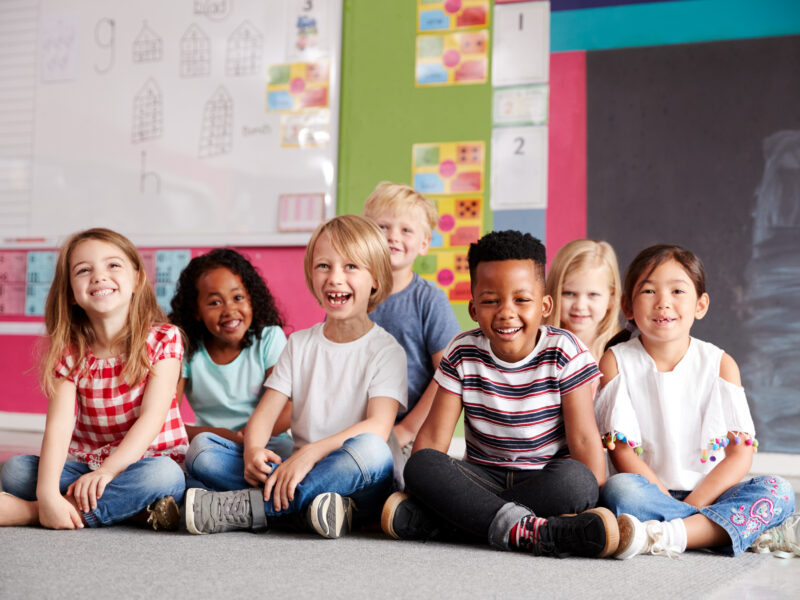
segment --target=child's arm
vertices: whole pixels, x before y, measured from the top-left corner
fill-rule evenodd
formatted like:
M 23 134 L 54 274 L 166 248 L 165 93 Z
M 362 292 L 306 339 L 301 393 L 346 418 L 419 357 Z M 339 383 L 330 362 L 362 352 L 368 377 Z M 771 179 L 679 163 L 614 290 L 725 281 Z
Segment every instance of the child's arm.
M 725 456 L 683 501 L 699 508 L 709 505 L 724 492 L 744 478 L 749 471 L 752 465 L 753 447 L 743 444 L 734 444 L 735 433 L 729 431 L 728 436 L 730 442 L 725 449 Z M 741 379 L 737 364 L 730 355 L 724 354 L 720 366 L 720 377 L 737 386 L 741 386 Z
M 617 471 L 621 473 L 630 473 L 639 474 L 645 477 L 652 483 L 658 486 L 663 493 L 668 494 L 667 488 L 644 461 L 634 451 L 627 443 L 617 443 L 614 450 L 609 450 L 609 456 Z M 618 375 L 618 368 L 615 356 L 612 351 L 608 350 L 603 355 L 598 365 L 602 375 L 601 382 L 601 388 L 605 386 Z
M 267 388 L 245 427 L 244 440 L 244 476 L 247 481 L 255 486 L 265 483 L 272 470 L 268 463 L 281 463 L 281 458 L 275 453 L 265 448 L 276 423 L 288 406 L 291 417 L 291 404 L 288 396 L 272 388 Z
M 448 453 L 454 430 L 462 411 L 462 398 L 439 387 L 430 411 L 417 436 L 411 454 L 423 449 L 432 448 L 444 453 Z
M 389 397 L 375 397 L 368 400 L 365 419 L 332 436 L 307 444 L 296 451 L 278 468 L 267 479 L 264 491 L 265 502 L 272 496 L 274 509 L 279 510 L 286 509 L 294 498 L 295 488 L 319 461 L 338 448 L 349 438 L 365 433 L 373 433 L 385 440 L 389 437 L 399 405 L 398 401 Z
M 42 526 L 55 529 L 74 529 L 83 527 L 81 516 L 73 505 L 60 493 L 60 477 L 66 461 L 70 439 L 73 428 L 76 397 L 76 385 L 72 382 L 62 379 L 56 382 L 55 391 L 48 405 L 45 431 L 42 444 L 37 483 L 37 497 L 39 504 L 39 521 Z
M 119 445 L 98 469 L 84 475 L 70 485 L 66 493 L 73 496 L 79 508 L 85 512 L 96 509 L 98 500 L 102 495 L 107 484 L 129 466 L 140 459 L 163 427 L 175 393 L 177 381 L 180 373 L 180 360 L 176 358 L 164 358 L 153 365 L 142 400 L 139 416 L 123 438 Z
M 401 448 L 414 440 L 430 411 L 439 386 L 432 378 L 428 385 L 416 404 L 394 428 L 395 435 Z M 444 349 L 431 355 L 432 364 L 434 372 L 438 369 L 439 364 L 443 355 Z
M 594 413 L 591 385 L 584 385 L 562 397 L 562 408 L 567 444 L 572 458 L 582 463 L 592 471 L 599 485 L 605 484 L 606 474 L 606 467 L 602 444 Z

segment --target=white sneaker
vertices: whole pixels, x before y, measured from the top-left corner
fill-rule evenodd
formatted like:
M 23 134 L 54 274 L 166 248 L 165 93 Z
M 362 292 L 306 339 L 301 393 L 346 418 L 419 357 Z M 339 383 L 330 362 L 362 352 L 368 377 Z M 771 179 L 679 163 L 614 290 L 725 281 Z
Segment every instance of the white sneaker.
M 668 546 L 665 541 L 664 522 L 652 520 L 643 523 L 633 516 L 628 514 L 622 514 L 618 517 L 619 535 L 620 539 L 618 549 L 614 554 L 615 558 L 624 560 L 640 554 L 664 555 L 671 558 L 676 558 L 681 552 L 680 548 L 673 546 Z
M 776 557 L 783 558 L 791 558 L 794 556 L 800 557 L 800 513 L 795 513 L 780 525 L 767 530 L 758 536 L 750 549 L 755 552 L 762 553 L 773 553 Z

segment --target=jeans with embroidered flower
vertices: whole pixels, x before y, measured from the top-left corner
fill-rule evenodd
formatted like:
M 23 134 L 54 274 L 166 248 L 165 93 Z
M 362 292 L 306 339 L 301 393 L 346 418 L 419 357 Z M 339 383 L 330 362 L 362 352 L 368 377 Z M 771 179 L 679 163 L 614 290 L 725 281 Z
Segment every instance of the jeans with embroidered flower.
M 631 514 L 641 521 L 653 520 L 664 521 L 701 514 L 724 529 L 730 537 L 732 544 L 714 549 L 726 554 L 736 556 L 749 548 L 759 534 L 768 529 L 779 525 L 794 513 L 795 497 L 791 485 L 780 476 L 760 476 L 738 483 L 722 494 L 709 507 L 697 508 L 682 501 L 691 493 L 687 491 L 671 491 L 669 496 L 640 474 L 621 473 L 611 477 L 601 489 L 601 504 L 609 508 L 618 516 L 623 513 Z

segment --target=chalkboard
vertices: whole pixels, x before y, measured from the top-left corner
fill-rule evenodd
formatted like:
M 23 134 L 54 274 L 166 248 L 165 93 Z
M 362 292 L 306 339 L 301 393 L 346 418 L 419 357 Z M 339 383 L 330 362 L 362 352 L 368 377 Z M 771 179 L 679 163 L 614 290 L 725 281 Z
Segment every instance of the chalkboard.
M 617 251 L 623 270 L 640 249 L 655 243 L 678 243 L 696 252 L 706 264 L 711 302 L 708 316 L 693 327 L 692 335 L 722 347 L 739 365 L 762 450 L 800 452 L 800 216 L 800 44 L 800 36 L 590 52 L 587 56 L 588 206 L 588 236 L 608 240 Z
M 0 147 L 9 161 L 0 172 L 0 247 L 53 247 L 70 232 L 99 225 L 118 229 L 140 245 L 153 247 L 219 245 L 303 245 L 315 223 L 335 213 L 336 193 L 342 0 L 104 0 L 20 0 L 0 6 L 3 44 L 0 48 L 0 88 Z

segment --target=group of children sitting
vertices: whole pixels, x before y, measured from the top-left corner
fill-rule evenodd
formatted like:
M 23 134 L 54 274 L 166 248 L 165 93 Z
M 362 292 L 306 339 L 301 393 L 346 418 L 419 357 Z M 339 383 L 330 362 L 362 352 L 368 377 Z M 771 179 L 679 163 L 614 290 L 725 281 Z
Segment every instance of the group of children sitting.
M 181 275 L 168 322 L 158 305 L 138 251 L 124 236 L 103 228 L 75 233 L 61 248 L 44 315 L 50 343 L 41 360 L 41 385 L 50 400 L 41 456 L 15 456 L 3 466 L 0 524 L 70 529 L 140 520 L 156 529 L 177 529 L 180 522 L 193 534 L 286 527 L 306 527 L 333 539 L 354 528 L 378 526 L 395 539 L 470 541 L 541 555 L 629 558 L 642 553 L 676 555 L 689 548 L 709 548 L 735 556 L 749 548 L 800 555 L 800 520 L 791 486 L 778 476 L 747 477 L 757 442 L 736 362 L 719 348 L 690 336 L 693 320 L 703 318 L 709 307 L 703 264 L 693 253 L 675 245 L 655 245 L 638 253 L 621 283 L 614 251 L 607 243 L 576 239 L 558 252 L 545 279 L 545 248 L 535 237 L 515 231 L 492 231 L 470 246 L 468 257 L 472 295 L 468 313 L 479 327 L 463 333 L 444 293 L 412 271 L 415 259 L 428 251 L 437 218 L 434 204 L 406 185 L 383 183 L 368 197 L 363 216 L 343 215 L 319 225 L 307 245 L 304 262 L 306 284 L 326 314 L 323 322 L 285 337 L 276 303 L 256 269 L 238 252 L 220 248 L 193 259 Z M 467 453 L 460 459 L 447 454 L 462 412 Z M 195 412 L 196 425 L 184 427 L 178 408 L 184 394 Z M 620 307 L 629 324 L 619 332 Z

